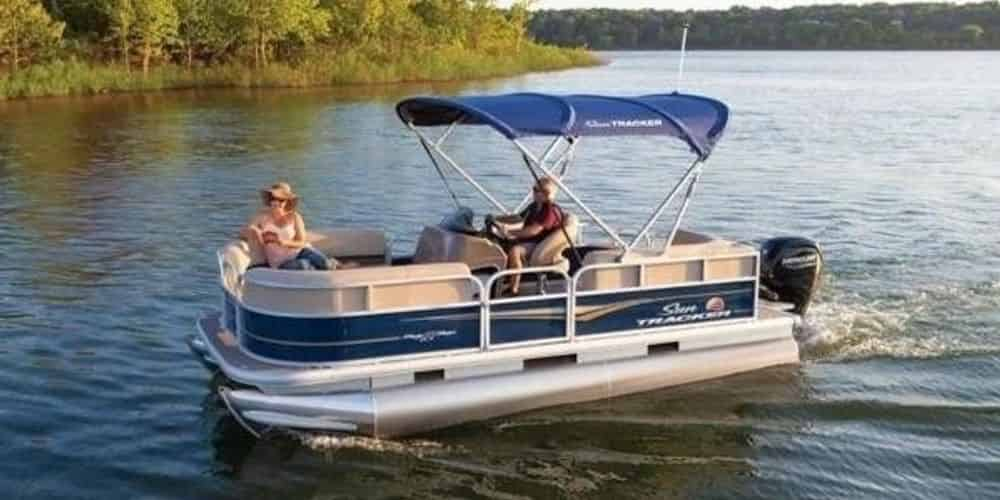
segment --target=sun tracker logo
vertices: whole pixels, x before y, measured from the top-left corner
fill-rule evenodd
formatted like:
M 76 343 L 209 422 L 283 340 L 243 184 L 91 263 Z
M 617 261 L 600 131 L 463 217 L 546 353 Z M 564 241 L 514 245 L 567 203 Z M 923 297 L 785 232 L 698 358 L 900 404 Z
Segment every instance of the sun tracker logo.
M 647 120 L 610 120 L 606 121 L 598 120 L 587 120 L 584 125 L 589 128 L 653 128 L 663 126 L 663 119 L 649 119 Z
M 724 300 L 720 297 L 716 296 L 711 298 L 706 302 L 705 307 L 706 311 L 713 312 L 719 312 L 725 310 L 726 305 Z
M 726 308 L 726 303 L 722 297 L 716 296 L 706 300 L 703 310 L 699 312 L 699 306 L 695 304 L 682 304 L 676 301 L 662 307 L 659 317 L 638 319 L 637 321 L 639 327 L 667 326 L 677 324 L 726 318 L 732 315 L 732 311 Z

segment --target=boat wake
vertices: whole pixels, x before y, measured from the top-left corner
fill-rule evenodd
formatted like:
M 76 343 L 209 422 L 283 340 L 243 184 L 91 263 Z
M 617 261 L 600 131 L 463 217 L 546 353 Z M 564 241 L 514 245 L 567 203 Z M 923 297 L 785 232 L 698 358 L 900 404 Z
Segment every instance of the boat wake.
M 1000 353 L 1000 348 L 991 337 L 1000 327 L 1000 280 L 962 285 L 944 285 L 906 293 L 871 297 L 833 287 L 822 295 L 812 307 L 798 336 L 804 360 L 825 361 L 850 361 L 883 357 L 894 358 L 932 358 Z
M 454 451 L 450 447 L 434 441 L 424 440 L 398 440 L 380 439 L 362 436 L 313 432 L 292 430 L 287 430 L 288 434 L 304 446 L 316 451 L 331 451 L 345 449 L 352 449 L 412 456 L 422 458 L 437 456 Z

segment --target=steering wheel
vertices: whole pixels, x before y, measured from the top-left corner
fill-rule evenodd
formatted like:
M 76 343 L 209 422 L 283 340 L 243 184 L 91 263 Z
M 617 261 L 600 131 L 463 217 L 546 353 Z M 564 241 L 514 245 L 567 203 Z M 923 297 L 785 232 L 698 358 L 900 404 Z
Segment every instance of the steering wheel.
M 492 215 L 488 214 L 484 217 L 484 226 L 482 232 L 482 236 L 497 243 L 504 245 L 512 242 L 513 240 L 504 235 L 504 233 L 501 227 Z

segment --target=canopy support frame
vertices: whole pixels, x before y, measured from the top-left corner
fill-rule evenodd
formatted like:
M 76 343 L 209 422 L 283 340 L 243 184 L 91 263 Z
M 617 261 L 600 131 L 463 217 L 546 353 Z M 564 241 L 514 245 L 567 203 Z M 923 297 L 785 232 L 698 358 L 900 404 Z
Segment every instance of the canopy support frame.
M 687 211 L 690 201 L 693 196 L 696 187 L 698 183 L 703 169 L 699 167 L 695 171 L 694 176 L 688 185 L 687 192 L 683 203 L 676 218 L 668 237 L 663 250 L 663 255 L 668 255 L 674 239 L 679 229 L 681 222 Z
M 681 187 L 686 183 L 694 176 L 699 176 L 703 165 L 702 160 L 699 158 L 693 161 L 686 172 L 652 214 L 628 246 L 629 251 L 637 247 L 640 241 L 652 228 L 662 215 L 666 209 L 680 191 Z M 671 241 L 680 223 L 679 217 L 670 234 Z M 685 208 L 693 192 L 689 189 L 684 204 Z M 664 248 L 665 252 L 669 246 Z
M 529 162 L 529 168 L 537 168 L 550 177 L 576 205 L 582 210 L 621 248 L 627 251 L 628 245 L 617 233 L 584 203 L 558 178 L 550 174 L 549 171 L 539 164 L 538 158 L 517 139 L 510 140 L 522 153 Z
M 434 162 L 432 151 L 435 153 L 457 172 L 481 194 L 495 207 L 505 214 L 511 213 L 502 203 L 497 200 L 469 174 L 456 163 L 448 154 L 444 152 L 439 143 L 443 143 L 447 136 L 441 138 L 438 142 L 432 141 L 411 123 L 407 123 L 407 127 L 415 133 L 431 158 L 432 162 Z M 456 125 L 460 120 L 456 120 L 452 125 Z
M 579 139 L 566 137 L 566 142 L 569 144 L 562 154 L 553 161 L 551 167 L 546 170 L 548 176 L 557 176 L 561 179 L 565 179 L 574 152 Z M 516 206 L 515 213 L 519 213 L 530 204 L 533 194 L 529 191 Z M 547 150 L 540 161 L 544 165 L 547 157 L 552 149 L 564 138 L 560 136 Z M 557 169 L 561 170 L 557 173 L 553 173 Z
M 699 155 L 692 163 L 684 174 L 650 216 L 639 232 L 630 242 L 626 242 L 622 237 L 582 201 L 562 180 L 567 174 L 579 137 L 558 136 L 543 151 L 541 158 L 537 156 L 517 138 L 509 139 L 523 155 L 526 165 L 533 177 L 537 177 L 535 169 L 551 179 L 596 225 L 614 241 L 615 245 L 623 251 L 622 257 L 635 249 L 643 237 L 647 235 L 686 183 L 687 188 L 684 200 L 675 219 L 662 251 L 662 255 L 667 255 L 689 206 L 704 167 L 704 159 Z M 444 151 L 442 146 L 462 120 L 461 118 L 451 123 L 443 134 L 435 142 L 409 121 L 405 125 L 416 134 L 432 162 L 449 188 L 434 153 L 442 159 L 471 185 L 491 204 L 505 214 L 512 213 Z M 548 160 L 556 150 L 561 142 L 565 140 L 569 146 L 547 167 Z M 516 210 L 521 210 L 531 194 L 518 204 Z M 555 170 L 561 168 L 557 175 Z

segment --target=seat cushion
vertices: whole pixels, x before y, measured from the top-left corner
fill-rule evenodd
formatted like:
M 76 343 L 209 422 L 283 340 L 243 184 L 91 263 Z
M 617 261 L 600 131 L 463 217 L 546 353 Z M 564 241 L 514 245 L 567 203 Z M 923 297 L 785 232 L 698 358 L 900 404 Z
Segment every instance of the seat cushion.
M 307 239 L 314 248 L 329 257 L 340 258 L 384 256 L 386 252 L 386 239 L 383 231 L 364 229 L 321 229 L 308 231 Z
M 554 230 L 535 247 L 532 252 L 529 261 L 529 265 L 535 267 L 549 266 L 558 264 L 565 259 L 562 254 L 570 245 L 570 241 L 565 238 L 568 233 L 574 244 L 577 242 L 577 235 L 579 226 L 578 221 L 575 215 L 566 212 L 564 215 L 563 227 L 565 231 L 561 229 Z

